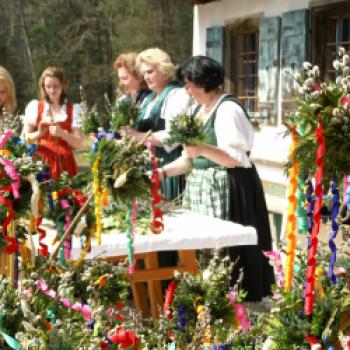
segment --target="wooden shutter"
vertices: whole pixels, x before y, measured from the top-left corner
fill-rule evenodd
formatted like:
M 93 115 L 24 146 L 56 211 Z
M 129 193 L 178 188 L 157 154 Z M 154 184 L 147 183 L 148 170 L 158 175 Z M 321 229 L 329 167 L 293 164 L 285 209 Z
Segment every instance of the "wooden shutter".
M 261 17 L 259 23 L 259 68 L 258 75 L 259 77 L 258 92 L 260 115 L 262 117 L 270 117 L 275 118 L 277 111 L 277 96 L 279 75 L 280 45 L 280 17 Z
M 300 71 L 303 62 L 307 60 L 308 54 L 308 43 L 309 21 L 309 9 L 301 9 L 299 10 L 287 12 L 282 15 L 281 43 L 282 67 L 283 71 L 288 70 L 290 74 L 283 74 L 281 81 L 282 83 L 282 98 L 285 108 L 289 109 L 288 105 L 289 105 L 292 98 L 296 93 L 298 86 L 292 77 L 294 73 Z
M 224 63 L 224 27 L 219 26 L 221 27 L 211 27 L 207 28 L 206 33 L 206 55 L 214 59 L 223 65 Z

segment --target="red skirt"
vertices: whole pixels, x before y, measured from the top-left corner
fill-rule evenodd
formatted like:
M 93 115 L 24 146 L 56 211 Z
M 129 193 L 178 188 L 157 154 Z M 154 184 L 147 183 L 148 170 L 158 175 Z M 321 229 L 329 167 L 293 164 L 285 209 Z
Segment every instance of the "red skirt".
M 37 153 L 42 157 L 43 162 L 49 166 L 51 174 L 51 179 L 57 179 L 63 171 L 66 171 L 70 177 L 74 177 L 78 173 L 78 169 L 73 152 L 72 148 L 66 143 L 62 141 L 57 139 L 58 140 L 41 140 Z

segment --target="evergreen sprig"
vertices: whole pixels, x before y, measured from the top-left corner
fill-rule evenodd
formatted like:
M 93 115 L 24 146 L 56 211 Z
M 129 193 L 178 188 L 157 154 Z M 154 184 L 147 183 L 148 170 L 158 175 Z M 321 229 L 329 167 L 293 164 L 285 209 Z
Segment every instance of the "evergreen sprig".
M 166 144 L 180 144 L 195 145 L 202 144 L 207 142 L 207 137 L 203 133 L 203 128 L 204 126 L 202 121 L 190 112 L 191 108 L 188 108 L 186 112 L 181 113 L 173 119 L 170 122 L 169 136 L 166 141 Z
M 120 140 L 109 140 L 103 139 L 99 141 L 97 153 L 93 154 L 92 159 L 93 163 L 97 157 L 99 160 L 99 178 L 103 187 L 107 188 L 109 193 L 115 202 L 120 202 L 126 204 L 130 204 L 132 200 L 138 198 L 142 199 L 149 195 L 150 185 L 150 181 L 147 175 L 147 166 L 149 163 L 149 155 L 141 143 L 133 139 L 123 138 Z

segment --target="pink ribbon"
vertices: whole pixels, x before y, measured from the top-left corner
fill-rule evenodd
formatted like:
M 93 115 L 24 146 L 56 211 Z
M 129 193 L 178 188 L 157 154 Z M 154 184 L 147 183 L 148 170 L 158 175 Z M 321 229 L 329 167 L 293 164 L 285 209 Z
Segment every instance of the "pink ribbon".
M 239 304 L 235 303 L 236 298 L 237 294 L 235 291 L 231 291 L 229 296 L 230 302 L 233 307 L 235 311 L 235 314 L 240 326 L 243 331 L 247 331 L 250 329 L 250 325 L 249 320 L 247 316 L 245 311 L 245 307 L 241 304 Z
M 1 139 L 0 142 L 0 149 L 3 149 L 4 146 L 9 139 L 13 134 L 14 133 L 10 130 L 8 130 Z
M 15 199 L 18 199 L 20 196 L 19 191 L 20 181 L 20 177 L 17 172 L 14 165 L 11 161 L 0 158 L 0 162 L 4 167 L 4 169 L 7 174 L 13 181 L 10 186 L 11 186 L 12 192 Z M 0 144 L 0 149 L 3 149 L 4 146 L 13 133 L 12 131 L 8 130 L 2 138 L 1 137 Z
M 92 317 L 92 313 L 89 306 L 88 305 L 84 305 L 76 301 L 73 305 L 69 300 L 69 299 L 62 297 L 58 297 L 56 292 L 54 290 L 50 289 L 46 281 L 42 279 L 35 283 L 36 288 L 41 291 L 47 296 L 53 299 L 60 301 L 67 309 L 82 313 L 85 319 L 91 319 Z
M 263 254 L 273 262 L 273 266 L 274 266 L 277 277 L 277 284 L 281 289 L 284 285 L 284 275 L 282 265 L 282 261 L 280 253 L 277 251 L 263 251 Z

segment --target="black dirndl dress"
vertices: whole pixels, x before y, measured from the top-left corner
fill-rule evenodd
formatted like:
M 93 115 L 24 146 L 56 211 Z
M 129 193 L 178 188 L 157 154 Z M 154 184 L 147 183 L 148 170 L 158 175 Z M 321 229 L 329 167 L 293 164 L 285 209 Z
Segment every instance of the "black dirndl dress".
M 273 269 L 268 260 L 263 254 L 263 251 L 268 251 L 272 250 L 272 242 L 267 209 L 262 184 L 256 169 L 253 163 L 251 168 L 233 168 L 227 169 L 230 193 L 229 196 L 229 220 L 243 225 L 252 226 L 256 229 L 258 238 L 258 245 L 254 246 L 246 246 L 228 247 L 226 252 L 234 262 L 238 259 L 233 272 L 231 281 L 235 282 L 238 277 L 240 268 L 243 268 L 244 274 L 242 288 L 247 292 L 246 301 L 259 301 L 264 297 L 271 294 L 271 285 L 274 284 L 274 274 Z

